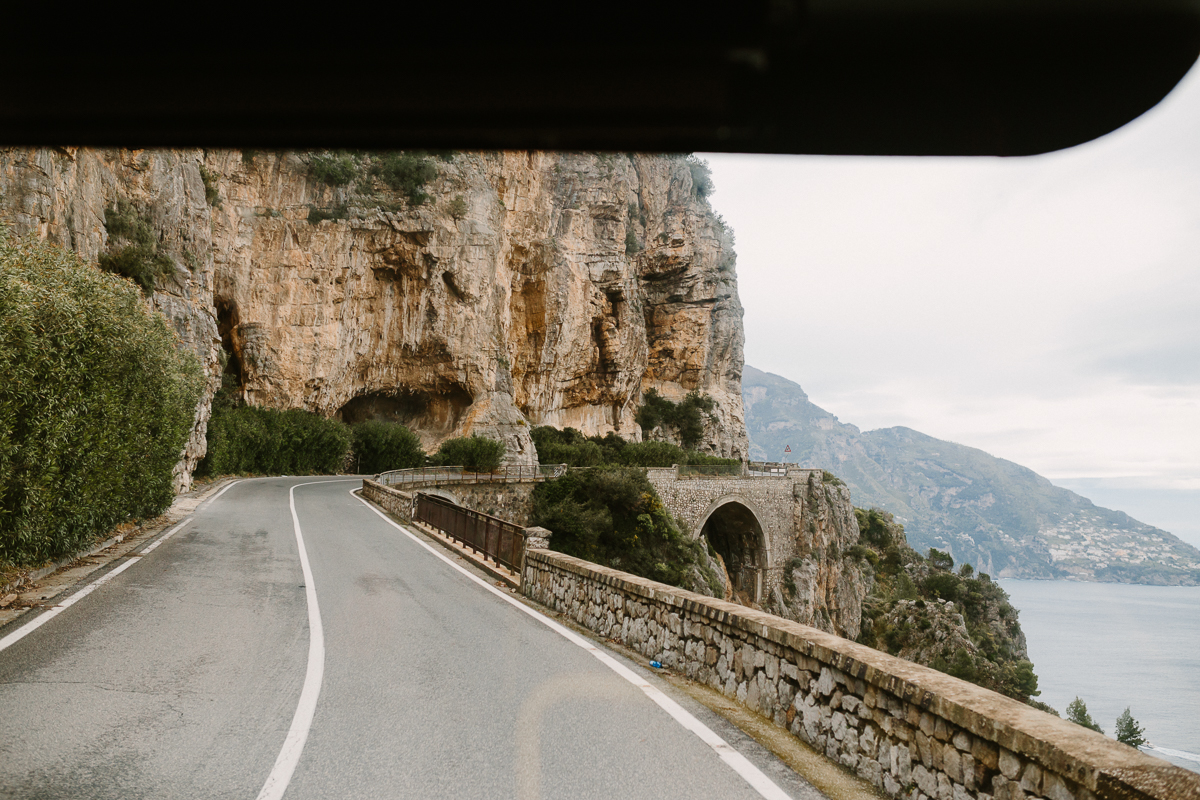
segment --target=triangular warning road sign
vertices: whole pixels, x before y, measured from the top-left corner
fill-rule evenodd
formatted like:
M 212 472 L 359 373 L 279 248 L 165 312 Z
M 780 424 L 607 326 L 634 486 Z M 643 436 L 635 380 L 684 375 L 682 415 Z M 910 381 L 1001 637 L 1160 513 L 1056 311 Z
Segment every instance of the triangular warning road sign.
M 790 445 L 785 445 L 785 449 L 784 452 L 787 453 L 791 453 Z

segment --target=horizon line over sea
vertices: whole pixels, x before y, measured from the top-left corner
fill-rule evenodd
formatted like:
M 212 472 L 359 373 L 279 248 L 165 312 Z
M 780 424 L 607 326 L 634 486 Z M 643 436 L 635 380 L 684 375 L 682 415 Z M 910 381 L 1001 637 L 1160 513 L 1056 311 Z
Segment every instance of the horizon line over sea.
M 1002 578 L 998 580 L 1017 609 L 1041 692 L 1040 699 L 1065 716 L 1066 706 L 1077 696 L 1086 703 L 1089 713 L 1110 738 L 1115 738 L 1115 720 L 1127 706 L 1152 746 L 1143 748 L 1147 753 L 1200 773 L 1200 587 L 1157 586 Z

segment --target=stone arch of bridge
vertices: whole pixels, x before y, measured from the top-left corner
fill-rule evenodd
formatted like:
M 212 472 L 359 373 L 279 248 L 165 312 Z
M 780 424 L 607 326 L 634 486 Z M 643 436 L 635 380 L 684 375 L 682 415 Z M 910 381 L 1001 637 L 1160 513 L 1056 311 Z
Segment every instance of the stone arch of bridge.
M 447 500 L 460 507 L 464 505 L 453 493 L 445 489 L 438 487 L 429 487 L 427 488 L 422 488 L 416 491 L 431 495 L 436 496 Z
M 752 594 L 757 602 L 761 590 L 762 572 L 770 567 L 771 552 L 762 520 L 766 517 L 751 499 L 738 495 L 726 495 L 712 502 L 700 517 L 697 530 L 721 557 L 736 589 Z

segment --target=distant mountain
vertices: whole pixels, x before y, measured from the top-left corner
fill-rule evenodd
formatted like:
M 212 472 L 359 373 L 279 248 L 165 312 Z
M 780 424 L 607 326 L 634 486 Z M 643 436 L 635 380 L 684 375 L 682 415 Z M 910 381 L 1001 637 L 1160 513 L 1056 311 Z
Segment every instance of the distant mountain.
M 855 506 L 887 509 L 904 525 L 909 543 L 921 553 L 931 546 L 951 552 L 957 562 L 967 562 L 996 577 L 1055 578 L 1168 585 L 1200 585 L 1200 551 L 1167 532 L 1140 522 L 1124 513 L 1099 507 L 1076 493 L 1055 486 L 1031 470 L 973 448 L 937 439 L 902 426 L 865 432 L 813 404 L 797 383 L 746 365 L 741 384 L 752 460 L 783 461 L 785 445 L 792 447 L 786 461 L 829 470 L 849 485 Z

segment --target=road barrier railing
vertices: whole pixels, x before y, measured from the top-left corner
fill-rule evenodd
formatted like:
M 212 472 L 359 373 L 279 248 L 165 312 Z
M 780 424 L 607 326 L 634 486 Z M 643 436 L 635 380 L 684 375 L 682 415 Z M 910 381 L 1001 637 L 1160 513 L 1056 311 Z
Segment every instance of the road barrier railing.
M 520 575 L 522 569 L 526 535 L 523 527 L 499 518 L 459 506 L 444 498 L 418 491 L 413 516 L 414 521 L 423 523 Z
M 499 483 L 536 481 L 561 477 L 566 471 L 566 465 L 509 465 L 487 472 L 481 472 L 460 466 L 435 466 L 387 471 L 374 476 L 375 482 L 388 486 L 401 486 L 405 484 L 423 484 L 445 482 L 476 484 L 481 483 Z

